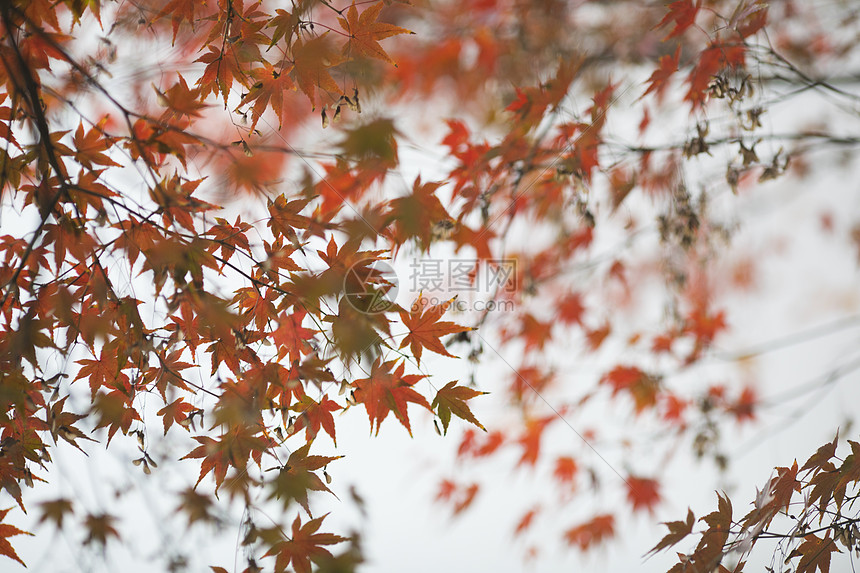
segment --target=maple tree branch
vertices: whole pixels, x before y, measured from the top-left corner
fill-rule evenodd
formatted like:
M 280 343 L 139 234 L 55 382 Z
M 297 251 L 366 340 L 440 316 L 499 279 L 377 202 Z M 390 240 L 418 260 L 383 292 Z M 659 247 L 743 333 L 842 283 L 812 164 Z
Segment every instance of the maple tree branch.
M 853 328 L 860 326 L 860 315 L 851 315 L 831 321 L 825 324 L 816 326 L 754 345 L 744 350 L 736 351 L 718 351 L 710 353 L 706 356 L 722 361 L 736 362 L 744 360 L 830 335 L 836 332 Z
M 11 7 L 10 3 L 4 1 L 1 8 L 3 24 L 17 61 L 18 67 L 25 83 L 23 87 L 19 85 L 12 66 L 7 61 L 4 53 L 2 56 L 4 64 L 16 89 L 16 93 L 21 94 L 28 101 L 32 117 L 36 124 L 39 135 L 40 143 L 44 149 L 49 163 L 57 176 L 59 187 L 47 205 L 39 205 L 41 219 L 30 240 L 18 266 L 12 276 L 3 287 L 6 292 L 0 300 L 0 307 L 4 306 L 6 301 L 27 263 L 28 259 L 41 235 L 45 224 L 63 195 L 68 195 L 68 188 L 64 173 L 59 164 L 50 136 L 50 130 L 43 110 L 39 88 L 31 73 L 29 65 L 20 50 L 15 37 L 16 28 L 12 22 L 10 13 Z M 43 172 L 42 177 L 45 183 L 50 176 Z

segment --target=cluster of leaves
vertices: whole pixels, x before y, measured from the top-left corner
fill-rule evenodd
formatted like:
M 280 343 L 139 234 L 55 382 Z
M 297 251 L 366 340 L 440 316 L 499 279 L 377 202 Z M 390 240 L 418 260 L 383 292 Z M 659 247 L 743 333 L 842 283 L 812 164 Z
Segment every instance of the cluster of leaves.
M 554 1 L 509 6 L 487 0 L 441 3 L 426 11 L 378 2 L 300 0 L 287 11 L 276 2 L 159 0 L 125 2 L 12 0 L 0 4 L 0 199 L 21 223 L 0 238 L 0 488 L 25 509 L 24 486 L 50 478 L 52 448 L 62 441 L 84 451 L 89 441 L 131 440 L 140 450 L 134 464 L 148 475 L 165 462 L 150 450 L 156 437 L 191 437 L 182 459 L 201 466 L 195 487 L 176 493 L 189 523 L 217 522 L 206 484 L 244 505 L 248 571 L 264 560 L 277 570 L 311 571 L 313 564 L 350 569 L 358 561 L 357 545 L 335 557 L 326 548 L 348 538 L 321 530 L 323 518 L 312 516 L 311 495 L 330 492 L 326 467 L 341 457 L 316 453 L 321 433 L 337 444 L 337 413 L 363 407 L 376 434 L 390 414 L 411 434 L 416 409 L 431 412 L 440 434 L 449 432 L 454 416 L 475 427 L 462 433 L 458 457 L 473 464 L 513 448 L 522 472 L 548 464 L 564 497 L 588 480 L 597 486 L 602 471 L 574 450 L 547 455 L 546 436 L 567 426 L 565 415 L 605 396 L 637 420 L 651 417 L 677 435 L 692 433 L 696 453 L 719 456 L 719 425 L 754 418 L 756 392 L 716 383 L 688 391 L 671 383 L 670 372 L 697 365 L 730 323 L 716 299 L 721 277 L 706 264 L 724 243 L 725 229 L 708 211 L 708 190 L 693 195 L 679 173 L 682 162 L 704 159 L 716 145 L 739 151 L 726 170 L 726 185 L 736 191 L 757 175 L 762 182 L 785 174 L 789 162 L 780 152 L 762 162 L 755 151 L 763 112 L 749 67 L 779 58 L 765 31 L 791 42 L 786 27 L 805 16 L 792 6 L 770 8 L 763 2 L 677 0 L 664 8 L 625 2 L 606 8 L 613 25 L 580 24 L 576 8 Z M 443 318 L 453 303 L 377 306 L 393 289 L 378 264 L 440 248 L 472 256 L 471 280 L 502 258 L 516 262 L 516 274 L 489 294 L 493 301 L 515 302 L 515 311 L 498 315 L 485 311 L 455 322 Z M 489 347 L 500 357 L 521 356 L 505 394 L 521 422 L 498 430 L 474 415 L 470 402 L 484 393 L 476 367 L 469 382 L 429 383 L 428 353 L 452 358 L 449 348 L 465 348 L 475 364 Z M 417 100 L 428 109 L 453 110 L 439 133 L 447 171 L 444 183 L 417 177 L 398 198 L 379 192 L 399 171 L 402 144 L 416 145 L 407 119 Z M 683 105 L 700 120 L 682 142 L 619 144 L 610 129 L 615 104 L 635 87 L 641 94 L 640 139 L 648 133 L 651 111 L 683 82 Z M 582 394 L 551 406 L 542 396 L 566 385 L 547 355 L 573 335 L 588 356 L 621 341 L 626 357 L 605 369 Z M 647 216 L 658 223 L 662 249 L 656 256 L 595 256 L 594 246 L 620 229 L 632 241 L 644 227 L 623 211 L 639 196 L 652 199 Z M 42 504 L 42 521 L 80 521 L 90 545 L 121 536 L 117 516 L 80 508 L 73 500 L 59 499 Z M 667 319 L 629 333 L 622 326 L 634 305 L 634 281 L 655 275 L 666 284 Z M 123 50 L 173 45 L 152 81 L 119 82 Z M 603 510 L 562 532 L 563 542 L 584 551 L 616 535 L 616 514 Z M 620 477 L 632 510 L 651 512 L 662 497 L 655 468 L 635 469 Z M 438 499 L 462 513 L 478 497 L 482 486 L 443 476 Z M 282 507 L 286 521 L 263 527 L 253 519 L 260 499 Z M 726 134 L 711 135 L 705 113 L 717 104 L 732 117 Z M 322 151 L 299 149 L 284 136 L 305 125 Z M 655 68 L 645 83 L 617 78 L 644 59 Z M 21 561 L 7 539 L 21 530 L 1 524 L 0 554 Z M 706 542 L 696 563 L 724 554 L 727 539 Z M 517 243 L 517 229 L 531 225 L 550 239 Z M 804 87 L 820 85 L 783 59 L 777 61 Z M 524 536 L 540 516 L 533 508 L 520 519 L 515 532 Z M 804 53 L 812 58 L 834 48 L 812 42 Z M 730 532 L 722 510 L 705 522 Z M 342 119 L 331 142 L 318 130 Z M 581 113 L 570 110 L 578 96 L 590 100 Z M 102 30 L 95 47 L 82 29 Z M 498 350 L 482 333 L 499 332 Z
M 357 85 L 349 96 L 330 74 L 374 59 L 394 63 L 378 42 L 409 30 L 378 21 L 383 3 L 339 9 L 310 2 L 270 14 L 259 5 L 230 0 L 209 4 L 176 0 L 159 5 L 132 3 L 109 10 L 120 28 L 136 10 L 154 27 L 170 26 L 173 42 L 179 42 L 205 66 L 193 85 L 180 74 L 170 86 L 153 89 L 161 112 L 128 107 L 97 72 L 100 61 L 83 59 L 87 45 L 72 33 L 107 17 L 99 2 L 10 2 L 2 4 L 2 47 L 3 197 L 7 206 L 36 214 L 35 222 L 2 238 L 2 398 L 0 487 L 25 509 L 22 484 L 32 485 L 50 467 L 52 442 L 64 441 L 82 450 L 92 430 L 105 429 L 107 445 L 119 434 L 139 438 L 140 456 L 134 463 L 149 475 L 158 465 L 149 451 L 153 421 L 167 433 L 192 432 L 197 445 L 182 458 L 201 461 L 198 485 L 208 476 L 250 507 L 253 490 L 262 489 L 288 509 L 296 505 L 310 515 L 309 492 L 330 491 L 322 479 L 326 465 L 342 456 L 311 455 L 308 448 L 321 430 L 336 443 L 334 412 L 362 404 L 376 430 L 391 413 L 410 431 L 408 402 L 437 414 L 446 430 L 453 414 L 478 425 L 466 402 L 481 393 L 452 383 L 426 397 L 414 388 L 427 375 L 406 373 L 407 362 L 418 367 L 424 349 L 450 356 L 439 337 L 467 329 L 440 320 L 446 305 L 376 314 L 360 306 L 366 298 L 348 299 L 340 293 L 386 288 L 372 267 L 391 249 L 367 250 L 361 239 L 390 236 L 394 226 L 408 239 L 425 224 L 400 213 L 397 202 L 378 204 L 380 223 L 355 233 L 356 221 L 342 215 L 343 193 L 329 183 L 338 176 L 358 195 L 397 163 L 392 122 L 375 120 L 347 132 L 338 163 L 329 166 L 331 178 L 292 196 L 271 196 L 266 204 L 268 230 L 256 244 L 248 234 L 254 227 L 239 216 L 232 222 L 216 216 L 202 177 L 192 178 L 188 166 L 196 152 L 211 145 L 213 158 L 234 162 L 232 144 L 220 145 L 197 132 L 210 101 L 217 98 L 251 120 L 240 143 L 249 159 L 255 156 L 248 143 L 265 111 L 272 110 L 280 123 L 290 117 L 288 95 L 297 88 L 315 105 L 360 109 Z M 303 523 L 296 517 L 290 536 L 276 528 L 252 538 L 278 570 L 310 571 L 310 562 L 331 556 L 324 547 L 347 539 L 319 532 L 322 517 Z M 74 130 L 58 129 L 77 109 L 74 99 L 94 93 L 109 107 L 97 122 L 81 110 Z M 88 544 L 120 536 L 109 514 L 83 517 Z M 142 193 L 123 191 L 111 170 L 135 166 L 141 174 Z M 68 499 L 43 505 L 43 517 L 59 525 L 77 510 Z M 209 498 L 201 494 L 182 505 L 192 521 L 211 521 Z M 80 383 L 87 385 L 90 407 L 75 412 L 69 399 Z M 2 554 L 20 561 L 5 538 L 20 532 L 5 524 Z M 250 181 L 258 163 L 249 163 L 233 179 Z M 407 332 L 394 338 L 390 324 L 399 316 Z M 311 17 L 321 7 L 331 14 L 341 31 L 328 26 L 329 16 Z M 411 353 L 384 360 L 381 352 L 397 353 L 397 341 Z M 208 354 L 209 376 L 195 374 Z M 264 477 L 264 468 L 280 467 L 275 478 Z M 147 395 L 157 397 L 163 407 L 152 407 Z
M 701 538 L 692 553 L 678 553 L 679 561 L 670 572 L 690 571 L 743 571 L 746 561 L 756 544 L 762 540 L 778 540 L 778 547 L 770 564 L 766 566 L 768 571 L 792 570 L 801 573 L 830 572 L 832 553 L 842 553 L 840 546 L 848 552 L 860 553 L 860 514 L 854 506 L 860 496 L 860 443 L 848 439 L 851 452 L 843 460 L 836 456 L 838 436 L 831 442 L 822 446 L 799 469 L 796 461 L 789 467 L 778 467 L 761 491 L 757 491 L 753 507 L 743 518 L 736 520 L 733 516 L 732 504 L 728 496 L 718 494 L 718 509 L 700 519 L 708 527 L 696 535 Z M 651 551 L 657 552 L 676 545 L 693 533 L 696 516 L 689 510 L 686 520 L 666 523 L 669 532 Z M 781 516 L 787 516 L 793 523 L 785 530 L 780 530 L 779 524 L 789 521 Z

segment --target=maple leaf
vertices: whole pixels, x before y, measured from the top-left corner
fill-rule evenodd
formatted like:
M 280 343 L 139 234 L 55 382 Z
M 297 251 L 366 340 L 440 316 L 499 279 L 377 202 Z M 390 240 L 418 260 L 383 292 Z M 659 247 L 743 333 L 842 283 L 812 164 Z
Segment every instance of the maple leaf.
M 681 51 L 681 47 L 679 44 L 673 56 L 664 55 L 659 58 L 658 67 L 651 75 L 646 82 L 648 87 L 641 97 L 644 97 L 652 92 L 656 94 L 658 101 L 662 100 L 665 91 L 668 86 L 668 80 L 677 72 L 679 64 Z
M 103 546 L 106 544 L 109 537 L 121 538 L 114 526 L 116 518 L 110 515 L 102 513 L 103 514 L 89 514 L 85 519 L 84 526 L 88 533 L 87 537 L 84 541 L 85 546 L 91 543 L 96 543 Z
M 523 366 L 512 372 L 510 390 L 517 401 L 522 401 L 539 396 L 543 389 L 554 383 L 556 376 L 554 372 L 546 372 L 539 367 L 533 366 Z
M 173 36 L 173 40 L 175 43 L 179 28 L 183 21 L 193 26 L 195 19 L 195 8 L 202 4 L 197 0 L 172 0 L 154 17 L 161 18 L 167 16 L 171 17 Z
M 450 480 L 446 479 L 440 483 L 440 488 L 435 499 L 453 503 L 453 514 L 457 515 L 469 507 L 475 499 L 480 488 L 479 484 L 475 483 L 461 486 Z
M 418 300 L 412 307 L 411 311 L 407 312 L 403 309 L 398 309 L 401 319 L 409 332 L 400 344 L 400 349 L 408 345 L 418 364 L 419 364 L 424 348 L 439 354 L 450 357 L 455 357 L 446 350 L 440 340 L 442 336 L 473 330 L 468 327 L 463 327 L 451 322 L 440 322 L 439 320 L 456 298 L 436 305 L 428 305 Z
M 582 524 L 568 529 L 564 534 L 564 538 L 568 544 L 577 546 L 584 551 L 614 535 L 614 516 L 610 514 L 601 514 Z
M 587 328 L 585 330 L 586 340 L 590 350 L 595 351 L 600 348 L 604 340 L 608 337 L 611 332 L 611 325 L 607 320 L 604 324 L 597 328 L 593 329 Z
M 199 493 L 196 489 L 188 487 L 179 494 L 182 501 L 177 509 L 182 510 L 187 514 L 189 525 L 197 521 L 210 522 L 218 522 L 218 518 L 210 513 L 210 509 L 213 504 L 211 498 L 207 495 Z
M 837 434 L 833 441 L 827 444 L 822 445 L 804 464 L 799 471 L 804 472 L 808 470 L 812 470 L 813 474 L 817 474 L 822 468 L 824 463 L 830 460 L 835 454 L 838 442 L 838 431 Z
M 659 484 L 656 480 L 632 476 L 628 476 L 626 481 L 628 488 L 627 496 L 633 507 L 634 511 L 645 509 L 652 513 L 654 508 L 660 502 Z
M 698 62 L 692 69 L 688 76 L 689 90 L 684 98 L 691 103 L 694 108 L 701 107 L 705 102 L 709 85 L 713 78 L 725 67 L 736 68 L 744 64 L 745 48 L 741 45 L 728 45 L 715 42 L 700 53 Z
M 325 396 L 318 402 L 305 395 L 301 400 L 294 404 L 291 409 L 299 413 L 294 425 L 293 432 L 298 433 L 303 427 L 306 431 L 306 439 L 309 441 L 313 440 L 321 428 L 331 437 L 336 447 L 336 433 L 334 419 L 331 413 L 343 408 L 339 405 Z
M 52 521 L 57 529 L 61 529 L 66 514 L 73 514 L 73 506 L 72 501 L 64 498 L 60 498 L 52 500 L 46 501 L 40 503 L 41 511 L 41 515 L 39 519 L 40 524 L 48 520 Z
M 315 472 L 324 467 L 329 463 L 338 459 L 343 456 L 329 456 L 309 455 L 311 443 L 307 442 L 304 446 L 293 451 L 285 464 L 278 473 L 277 477 L 270 483 L 272 490 L 268 499 L 281 499 L 285 508 L 294 500 L 304 509 L 307 514 L 311 515 L 308 499 L 308 491 L 331 492 L 325 484 Z
M 298 13 L 291 13 L 279 8 L 275 10 L 276 15 L 271 18 L 267 24 L 267 28 L 274 28 L 269 45 L 270 48 L 280 40 L 285 37 L 287 38 L 287 44 L 289 45 L 293 34 L 296 29 L 301 23 L 301 19 Z
M 788 510 L 794 492 L 801 492 L 801 485 L 797 479 L 798 468 L 796 460 L 790 468 L 784 467 L 777 468 L 777 477 L 773 478 L 770 485 L 771 493 L 773 498 L 770 504 L 776 511 L 783 510 Z M 810 498 L 810 504 L 814 500 Z
M 105 116 L 97 125 L 84 134 L 82 122 L 80 123 L 74 135 L 75 160 L 88 169 L 92 169 L 93 164 L 105 166 L 121 166 L 102 152 L 111 148 L 112 142 L 103 132 L 103 128 L 107 118 Z
M 329 70 L 343 61 L 343 57 L 337 53 L 328 33 L 316 37 L 304 42 L 301 36 L 297 37 L 292 47 L 294 66 L 291 72 L 299 88 L 309 99 L 315 110 L 317 102 L 316 88 L 326 92 L 335 99 L 340 97 L 342 90 L 332 76 Z
M 601 378 L 601 382 L 608 384 L 613 388 L 613 396 L 622 391 L 628 392 L 634 400 L 635 411 L 638 415 L 647 408 L 656 405 L 661 383 L 659 378 L 648 374 L 636 367 L 617 366 Z
M 452 381 L 439 390 L 431 405 L 432 409 L 436 410 L 439 417 L 442 423 L 444 433 L 446 434 L 452 413 L 458 417 L 472 423 L 485 431 L 487 430 L 475 417 L 466 403 L 466 401 L 480 395 L 488 394 L 486 392 L 482 392 L 469 388 L 456 385 L 456 381 Z
M 235 78 L 243 78 L 245 74 L 239 64 L 239 60 L 232 47 L 226 49 L 222 51 L 214 46 L 207 45 L 209 52 L 202 55 L 194 62 L 200 62 L 207 65 L 197 83 L 200 89 L 201 97 L 205 97 L 212 93 L 219 94 L 226 103 Z
M 175 117 L 187 116 L 194 117 L 201 117 L 201 110 L 209 106 L 201 100 L 201 88 L 190 89 L 183 77 L 179 75 L 179 81 L 163 92 L 158 89 L 155 85 L 152 86 L 155 90 L 158 96 L 158 101 L 163 107 L 167 108 L 162 116 L 162 121 Z
M 566 324 L 576 324 L 582 326 L 583 324 L 582 320 L 585 309 L 582 299 L 582 294 L 574 292 L 566 295 L 562 298 L 558 305 L 558 310 L 559 318 Z
M 412 386 L 426 376 L 422 375 L 404 375 L 405 366 L 402 362 L 392 371 L 396 361 L 382 362 L 379 357 L 373 364 L 368 378 L 354 381 L 355 391 L 354 398 L 356 402 L 364 404 L 371 423 L 371 432 L 375 425 L 377 435 L 382 421 L 392 412 L 412 436 L 407 409 L 408 402 L 415 403 L 432 411 L 431 406 L 424 397 L 414 390 Z
M 525 340 L 525 352 L 535 349 L 542 350 L 547 342 L 551 340 L 552 336 L 551 331 L 553 324 L 551 321 L 542 322 L 535 317 L 530 313 L 526 313 L 521 320 L 521 328 L 519 336 Z
M 759 401 L 755 391 L 751 388 L 747 387 L 742 392 L 735 404 L 731 405 L 728 409 L 736 418 L 739 422 L 755 420 L 755 409 L 756 405 Z
M 555 420 L 556 416 L 550 416 L 543 418 L 526 420 L 525 429 L 518 441 L 524 450 L 517 465 L 527 464 L 534 466 L 537 462 L 540 452 L 542 435 L 548 424 Z
M 282 313 L 279 318 L 278 327 L 271 335 L 278 348 L 278 356 L 281 360 L 288 354 L 291 361 L 299 360 L 302 355 L 307 354 L 310 350 L 309 342 L 313 337 L 315 331 L 302 327 L 303 320 L 307 313 L 303 310 L 295 310 L 292 314 Z
M 248 92 L 241 100 L 239 107 L 245 106 L 253 102 L 252 114 L 251 131 L 256 126 L 257 122 L 270 104 L 278 119 L 279 128 L 283 126 L 284 112 L 284 92 L 294 90 L 295 86 L 289 75 L 290 69 L 285 62 L 277 68 L 264 60 L 262 67 L 258 67 L 252 70 L 250 75 L 256 81 L 251 86 Z
M 180 459 L 202 459 L 200 473 L 195 488 L 208 473 L 212 470 L 216 484 L 216 492 L 222 486 L 228 470 L 231 466 L 244 473 L 249 459 L 252 455 L 256 458 L 271 445 L 271 440 L 257 435 L 255 431 L 243 426 L 233 426 L 230 431 L 223 433 L 217 440 L 208 436 L 197 436 L 193 437 L 200 445 Z
M 11 525 L 2 522 L 6 516 L 11 509 L 0 510 L 0 555 L 8 557 L 20 563 L 26 567 L 25 563 L 21 560 L 8 540 L 8 538 L 18 535 L 33 535 L 30 533 L 19 529 Z
M 432 182 L 422 183 L 420 175 L 414 182 L 411 194 L 390 201 L 390 215 L 394 220 L 396 224 L 393 234 L 397 244 L 402 244 L 413 237 L 419 239 L 422 249 L 428 249 L 435 230 L 438 225 L 454 225 L 452 219 L 435 193 L 442 186 L 442 182 Z
M 806 535 L 802 544 L 791 553 L 785 562 L 787 563 L 792 559 L 799 556 L 801 557 L 796 569 L 796 573 L 815 573 L 816 570 L 822 573 L 829 573 L 831 557 L 833 552 L 841 552 L 836 546 L 834 541 L 830 536 L 830 531 L 828 531 L 824 538 L 819 538 L 813 534 Z
M 91 415 L 96 416 L 98 420 L 95 429 L 108 427 L 108 445 L 117 431 L 122 428 L 123 434 L 127 434 L 133 421 L 140 420 L 140 416 L 131 404 L 131 400 L 126 393 L 116 390 L 106 393 L 100 393 L 93 399 Z
M 344 54 L 350 57 L 356 57 L 365 56 L 378 59 L 396 66 L 396 64 L 384 50 L 378 42 L 391 36 L 402 34 L 415 34 L 411 31 L 391 24 L 376 21 L 385 2 L 379 2 L 368 8 L 359 15 L 354 2 L 347 11 L 347 18 L 337 18 L 341 26 L 347 33 L 349 38 L 344 47 Z
M 646 555 L 656 553 L 671 546 L 675 545 L 691 533 L 695 522 L 695 517 L 692 511 L 688 507 L 688 513 L 685 521 L 681 521 L 663 522 L 668 528 L 670 532 L 659 541 Z
M 292 525 L 291 537 L 275 543 L 264 556 L 275 556 L 275 573 L 283 573 L 291 563 L 296 573 L 311 573 L 311 561 L 323 557 L 332 557 L 331 553 L 322 546 L 331 545 L 347 541 L 347 539 L 331 533 L 317 533 L 327 514 L 311 520 L 302 525 L 300 517 L 296 517 Z
M 718 493 L 718 509 L 699 519 L 708 525 L 708 529 L 703 535 L 694 552 L 689 558 L 693 570 L 710 571 L 721 561 L 724 546 L 727 542 L 732 522 L 732 505 L 728 497 Z
M 189 430 L 187 422 L 189 413 L 198 409 L 192 405 L 180 398 L 168 404 L 158 411 L 157 415 L 162 417 L 164 431 L 164 435 L 166 435 L 170 427 L 175 423 L 185 426 Z
M 474 501 L 480 488 L 479 484 L 473 483 L 464 489 L 455 504 L 453 509 L 454 515 L 458 515 L 470 506 Z
M 695 4 L 690 0 L 676 0 L 669 5 L 669 11 L 659 23 L 656 28 L 662 27 L 670 23 L 674 24 L 674 28 L 670 32 L 664 39 L 664 41 L 680 35 L 693 25 L 697 14 L 701 4 L 701 0 L 696 0 Z
M 522 516 L 517 525 L 514 532 L 514 536 L 519 536 L 529 529 L 538 513 L 539 513 L 540 509 L 536 507 L 528 511 Z
M 561 484 L 573 484 L 575 478 L 579 470 L 579 466 L 574 459 L 568 456 L 563 456 L 556 459 L 553 475 Z
M 61 438 L 83 452 L 84 451 L 76 442 L 78 438 L 96 442 L 73 425 L 80 420 L 86 418 L 86 415 L 73 414 L 67 411 L 63 411 L 63 407 L 68 397 L 64 396 L 62 399 L 58 400 L 51 406 L 50 410 L 46 410 L 46 418 L 45 422 L 56 444 L 57 438 Z

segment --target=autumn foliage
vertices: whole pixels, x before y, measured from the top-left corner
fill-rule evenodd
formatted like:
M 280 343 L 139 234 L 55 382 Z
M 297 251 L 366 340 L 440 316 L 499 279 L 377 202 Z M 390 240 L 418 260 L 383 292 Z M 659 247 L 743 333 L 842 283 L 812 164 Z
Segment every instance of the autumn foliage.
M 509 517 L 513 537 L 525 539 L 545 515 L 566 521 L 555 539 L 570 550 L 588 552 L 621 536 L 629 514 L 651 520 L 667 493 L 660 463 L 623 464 L 603 456 L 601 427 L 573 422 L 589 411 L 615 415 L 625 448 L 649 442 L 639 425 L 700 459 L 728 466 L 719 431 L 756 423 L 760 397 L 742 376 L 681 384 L 680 377 L 715 357 L 715 344 L 733 330 L 725 299 L 753 288 L 750 266 L 721 267 L 734 227 L 710 201 L 730 202 L 773 180 L 806 174 L 813 144 L 852 149 L 858 139 L 792 125 L 785 134 L 768 122 L 768 107 L 796 94 L 773 96 L 773 84 L 857 99 L 810 72 L 819 61 L 850 61 L 853 40 L 828 37 L 827 23 L 794 1 L 680 0 L 666 3 L 467 0 L 458 2 L 183 0 L 7 0 L 0 6 L 0 487 L 9 507 L 0 510 L 0 558 L 24 564 L 13 544 L 28 533 L 11 523 L 35 506 L 38 532 L 75 527 L 87 549 L 124 544 L 123 515 L 64 496 L 46 499 L 35 494 L 56 481 L 55 453 L 71 449 L 81 465 L 96 448 L 133 453 L 127 469 L 155 480 L 163 470 L 191 475 L 187 487 L 163 491 L 189 528 L 215 527 L 233 503 L 242 508 L 240 568 L 206 562 L 212 571 L 353 571 L 362 560 L 358 535 L 331 529 L 313 507 L 319 496 L 351 497 L 330 480 L 329 467 L 351 462 L 338 443 L 344 416 L 365 417 L 373 436 L 435 427 L 457 453 L 458 466 L 439 471 L 436 501 L 458 519 L 476 505 L 490 466 L 547 478 L 558 501 L 552 509 L 533 499 Z M 683 546 L 672 571 L 740 571 L 760 539 L 778 539 L 783 563 L 800 572 L 827 573 L 835 554 L 860 549 L 857 509 L 860 445 L 836 438 L 803 463 L 776 468 L 743 518 L 723 492 L 713 513 L 672 522 L 650 554 Z M 614 500 L 572 520 L 563 512 L 589 491 L 614 491 Z M 480 415 L 481 402 L 494 399 L 504 406 L 499 420 Z M 505 377 L 486 375 L 486 363 L 503 364 Z

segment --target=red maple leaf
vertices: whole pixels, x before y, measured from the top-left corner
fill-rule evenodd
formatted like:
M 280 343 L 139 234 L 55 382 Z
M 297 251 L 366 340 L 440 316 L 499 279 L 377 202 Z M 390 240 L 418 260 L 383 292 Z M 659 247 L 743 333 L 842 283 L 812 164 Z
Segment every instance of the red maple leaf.
M 661 56 L 658 63 L 658 67 L 647 80 L 648 87 L 641 97 L 644 97 L 650 93 L 655 93 L 658 101 L 662 100 L 665 90 L 668 86 L 668 80 L 677 72 L 679 64 L 681 49 L 679 44 L 673 56 L 665 55 Z
M 700 7 L 701 0 L 699 0 L 694 4 L 692 0 L 676 0 L 669 5 L 669 11 L 656 27 L 658 28 L 670 24 L 674 24 L 674 28 L 670 32 L 664 39 L 664 41 L 680 35 L 694 24 L 696 16 Z
M 653 512 L 654 507 L 660 502 L 659 484 L 656 480 L 652 479 L 629 476 L 626 481 L 628 488 L 627 496 L 633 507 L 633 511 L 646 510 Z
M 585 309 L 582 299 L 581 293 L 572 292 L 562 298 L 558 305 L 558 313 L 560 320 L 566 324 L 577 324 L 582 326 L 582 320 Z

